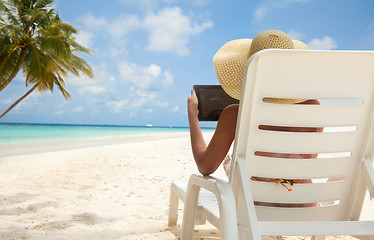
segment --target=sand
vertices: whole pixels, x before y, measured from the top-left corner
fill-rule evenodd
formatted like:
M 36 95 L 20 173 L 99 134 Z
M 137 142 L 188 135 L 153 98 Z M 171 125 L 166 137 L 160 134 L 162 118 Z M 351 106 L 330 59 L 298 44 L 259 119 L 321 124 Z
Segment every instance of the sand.
M 28 147 L 21 149 L 14 149 L 13 153 L 2 146 L 1 151 L 7 152 L 7 156 L 0 158 L 0 239 L 173 239 L 174 235 L 167 230 L 167 216 L 170 184 L 172 180 L 187 180 L 191 173 L 197 172 L 191 152 L 188 133 L 157 137 L 153 136 L 140 138 L 133 143 L 116 144 L 103 146 L 87 147 L 87 143 L 81 144 L 84 148 L 72 149 L 65 149 L 71 147 L 70 143 L 64 144 L 60 143 L 45 147 L 49 152 L 26 154 L 33 150 Z
M 190 175 L 197 172 L 192 156 L 188 133 L 179 133 L 150 138 L 146 137 L 140 138 L 133 142 L 113 142 L 109 145 L 82 144 L 80 148 L 71 149 L 71 145 L 55 144 L 54 148 L 47 148 L 48 152 L 30 153 L 28 149 L 17 152 L 7 151 L 7 156 L 0 157 L 0 239 L 175 239 L 174 235 L 167 230 L 167 218 L 169 199 L 169 188 L 172 180 L 187 181 Z M 223 170 L 221 167 L 214 175 L 225 179 Z M 374 216 L 374 208 L 365 208 L 368 216 Z M 212 135 L 206 134 L 207 139 Z

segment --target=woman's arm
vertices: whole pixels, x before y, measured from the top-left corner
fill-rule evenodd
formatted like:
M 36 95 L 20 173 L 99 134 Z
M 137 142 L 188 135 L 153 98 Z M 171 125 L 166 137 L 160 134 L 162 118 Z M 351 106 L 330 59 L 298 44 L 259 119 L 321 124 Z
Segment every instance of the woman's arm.
M 188 114 L 190 129 L 191 144 L 193 155 L 199 171 L 201 174 L 205 175 L 213 173 L 219 166 L 227 154 L 235 137 L 235 132 L 238 109 L 238 105 L 231 105 L 224 109 L 218 121 L 215 132 L 208 146 L 206 144 L 201 131 L 198 118 L 198 108 L 197 110 L 198 100 L 195 91 L 191 89 L 191 95 L 188 99 Z
M 188 116 L 190 133 L 191 145 L 194 158 L 196 162 L 197 163 L 201 161 L 198 161 L 202 158 L 205 153 L 207 146 L 203 137 L 198 118 L 199 111 L 198 110 L 198 101 L 195 90 L 191 90 L 191 96 L 189 96 L 187 101 L 188 111 Z M 197 162 L 196 160 L 197 158 L 198 160 Z

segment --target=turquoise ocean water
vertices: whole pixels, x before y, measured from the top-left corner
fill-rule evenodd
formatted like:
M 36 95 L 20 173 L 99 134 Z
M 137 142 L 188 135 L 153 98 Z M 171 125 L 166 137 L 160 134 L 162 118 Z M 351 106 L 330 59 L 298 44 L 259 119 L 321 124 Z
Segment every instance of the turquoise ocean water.
M 188 128 L 178 127 L 148 127 L 128 126 L 94 125 L 75 125 L 53 124 L 36 124 L 4 123 L 0 123 L 0 143 L 19 143 L 36 142 L 62 140 L 73 140 L 86 139 L 100 137 L 125 136 L 128 135 L 141 135 L 157 133 L 188 132 Z

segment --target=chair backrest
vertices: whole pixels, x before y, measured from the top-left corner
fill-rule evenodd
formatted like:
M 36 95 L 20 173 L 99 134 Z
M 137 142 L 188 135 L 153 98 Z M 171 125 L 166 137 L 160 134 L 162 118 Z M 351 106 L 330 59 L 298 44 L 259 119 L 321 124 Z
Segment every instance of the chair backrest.
M 354 206 L 361 204 L 366 187 L 360 184 L 362 160 L 368 151 L 368 143 L 371 137 L 374 106 L 374 52 L 285 50 L 272 49 L 259 52 L 249 59 L 245 68 L 240 103 L 234 151 L 234 162 L 239 157 L 245 158 L 251 188 L 256 207 L 257 219 L 262 220 L 349 220 L 354 212 Z M 275 104 L 264 101 L 264 97 L 319 100 L 320 104 Z M 286 187 L 276 182 L 294 180 L 294 185 L 283 183 Z M 294 127 L 292 133 L 286 127 Z M 291 187 L 292 191 L 286 189 Z

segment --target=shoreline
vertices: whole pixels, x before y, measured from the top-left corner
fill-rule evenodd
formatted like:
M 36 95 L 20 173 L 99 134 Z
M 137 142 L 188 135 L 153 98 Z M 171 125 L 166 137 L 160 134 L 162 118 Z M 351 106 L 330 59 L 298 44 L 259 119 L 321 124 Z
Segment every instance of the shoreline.
M 88 148 L 94 147 L 115 145 L 128 143 L 132 143 L 143 142 L 162 139 L 177 138 L 189 137 L 189 132 L 167 132 L 132 134 L 116 136 L 98 137 L 85 138 L 73 140 L 50 140 L 35 142 L 4 143 L 0 143 L 0 160 L 6 157 L 41 153 L 48 152 L 52 152 L 75 149 Z

